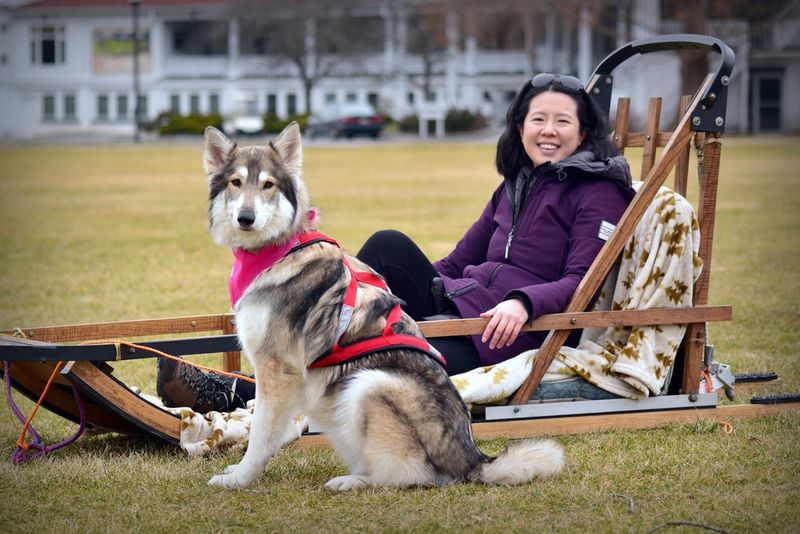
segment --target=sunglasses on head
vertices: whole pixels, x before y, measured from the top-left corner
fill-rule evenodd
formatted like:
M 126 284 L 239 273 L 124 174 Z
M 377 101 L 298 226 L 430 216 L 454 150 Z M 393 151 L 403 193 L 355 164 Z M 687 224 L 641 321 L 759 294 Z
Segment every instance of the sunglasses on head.
M 530 82 L 533 88 L 541 88 L 549 85 L 558 83 L 568 89 L 575 91 L 580 91 L 584 89 L 584 87 L 578 79 L 572 76 L 547 73 L 540 73 L 533 77 Z

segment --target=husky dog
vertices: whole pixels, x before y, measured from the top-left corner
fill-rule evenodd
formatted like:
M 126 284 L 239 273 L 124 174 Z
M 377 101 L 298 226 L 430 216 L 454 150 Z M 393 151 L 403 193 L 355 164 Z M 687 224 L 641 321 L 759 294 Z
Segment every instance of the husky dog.
M 387 315 L 400 301 L 390 291 L 362 281 L 355 273 L 372 273 L 368 266 L 328 241 L 320 241 L 291 251 L 254 276 L 238 297 L 232 280 L 231 289 L 239 340 L 256 374 L 256 397 L 249 444 L 242 461 L 210 479 L 209 484 L 233 488 L 252 484 L 263 472 L 268 461 L 289 438 L 293 418 L 305 413 L 325 432 L 349 468 L 350 475 L 333 478 L 324 486 L 331 490 L 349 490 L 369 486 L 443 485 L 464 480 L 498 484 L 517 484 L 559 473 L 564 463 L 561 447 L 552 441 L 517 441 L 495 459 L 479 451 L 472 437 L 469 411 L 435 355 L 414 347 L 387 348 L 337 365 L 309 368 L 313 361 L 337 347 L 382 335 L 387 324 Z M 234 249 L 234 254 L 255 254 L 267 247 L 288 248 L 296 235 L 316 229 L 318 221 L 302 176 L 301 136 L 296 122 L 291 124 L 268 146 L 240 148 L 213 127 L 205 131 L 204 164 L 210 183 L 210 234 L 217 243 Z M 394 332 L 424 340 L 420 328 L 403 312 L 394 326 Z M 358 281 L 357 297 L 348 321 L 342 322 L 343 300 L 353 277 Z

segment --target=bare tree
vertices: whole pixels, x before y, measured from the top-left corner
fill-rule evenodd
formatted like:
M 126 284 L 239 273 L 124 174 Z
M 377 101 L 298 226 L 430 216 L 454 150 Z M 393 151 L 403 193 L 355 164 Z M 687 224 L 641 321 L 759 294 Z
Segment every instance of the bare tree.
M 262 55 L 268 60 L 267 65 L 274 67 L 283 61 L 292 65 L 304 88 L 307 111 L 312 112 L 311 94 L 315 85 L 321 80 L 336 74 L 341 75 L 352 74 L 366 56 L 382 50 L 384 43 L 384 25 L 376 10 L 377 2 L 357 1 L 332 3 L 321 0 L 240 0 L 234 6 L 234 14 L 240 21 L 243 51 Z
M 407 52 L 420 58 L 422 63 L 421 79 L 415 80 L 412 76 L 410 80 L 412 84 L 422 89 L 426 98 L 430 98 L 433 93 L 432 88 L 432 78 L 445 62 L 447 50 L 446 33 L 446 25 L 447 7 L 444 2 L 433 2 L 429 4 L 417 3 L 410 8 L 406 18 L 406 44 Z

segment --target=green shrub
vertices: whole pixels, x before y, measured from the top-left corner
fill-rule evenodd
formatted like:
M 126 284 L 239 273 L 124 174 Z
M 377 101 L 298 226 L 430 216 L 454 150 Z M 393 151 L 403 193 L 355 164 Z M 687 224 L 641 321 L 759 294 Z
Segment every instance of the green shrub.
M 221 115 L 217 113 L 211 114 L 195 114 L 185 115 L 171 114 L 161 118 L 162 122 L 159 126 L 159 132 L 161 135 L 184 134 L 203 134 L 207 126 L 213 126 L 218 129 L 222 129 L 222 119 Z
M 305 129 L 309 114 L 292 115 L 285 119 L 281 119 L 275 113 L 267 113 L 263 116 L 264 126 L 263 131 L 267 133 L 277 133 L 283 130 L 287 125 L 293 121 L 296 121 L 300 127 L 301 131 L 305 131 Z
M 480 113 L 476 114 L 466 109 L 450 108 L 445 116 L 445 131 L 449 133 L 467 132 L 472 131 L 486 127 L 487 123 L 486 119 Z
M 419 119 L 417 115 L 409 115 L 400 119 L 398 123 L 399 131 L 407 133 L 417 133 L 419 130 Z

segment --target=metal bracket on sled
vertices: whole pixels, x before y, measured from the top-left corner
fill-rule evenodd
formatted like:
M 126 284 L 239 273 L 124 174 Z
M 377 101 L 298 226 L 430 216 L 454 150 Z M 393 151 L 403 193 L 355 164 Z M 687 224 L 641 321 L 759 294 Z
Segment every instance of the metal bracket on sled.
M 485 421 L 498 420 L 586 415 L 610 413 L 652 411 L 691 408 L 698 408 L 715 407 L 717 403 L 717 393 L 702 393 L 687 395 L 667 395 L 634 400 L 624 398 L 601 400 L 561 399 L 554 401 L 539 402 L 522 405 L 496 406 L 486 406 L 485 411 Z
M 735 394 L 734 389 L 735 381 L 735 377 L 729 365 L 717 362 L 712 362 L 708 369 L 711 380 L 711 390 L 716 391 L 723 388 L 726 396 L 729 400 L 734 400 Z M 703 391 L 707 390 L 707 384 L 706 379 L 704 376 L 700 382 L 700 390 Z

